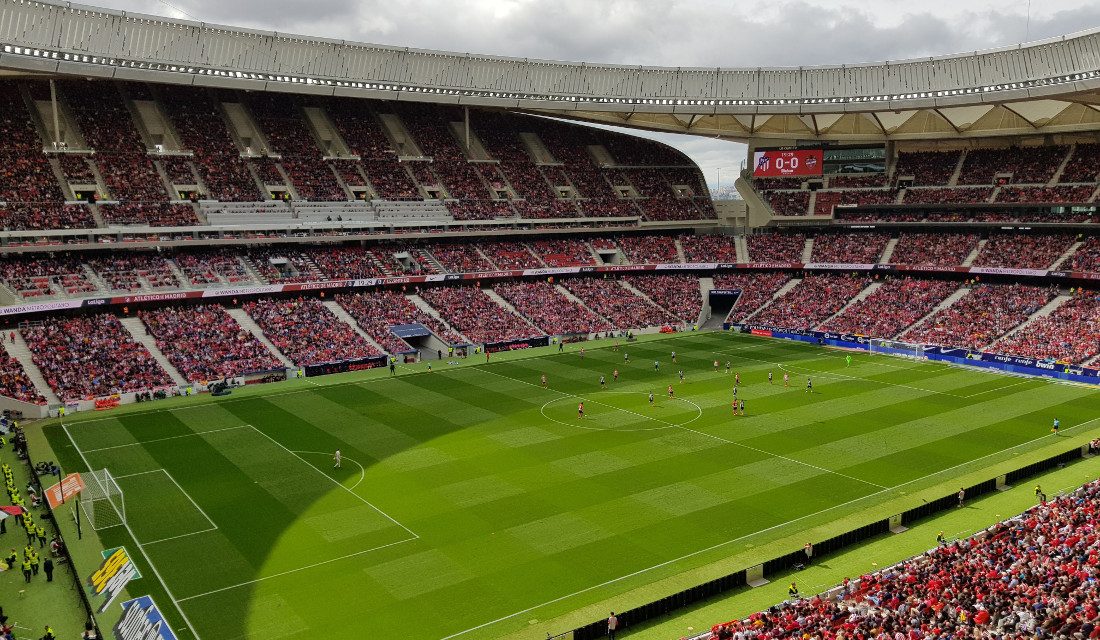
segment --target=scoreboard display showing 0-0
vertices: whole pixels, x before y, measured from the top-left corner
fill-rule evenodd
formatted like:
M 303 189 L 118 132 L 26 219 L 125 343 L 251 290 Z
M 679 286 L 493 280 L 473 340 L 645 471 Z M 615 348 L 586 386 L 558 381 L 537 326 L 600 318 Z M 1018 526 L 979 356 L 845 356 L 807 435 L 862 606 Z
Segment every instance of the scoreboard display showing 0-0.
M 794 150 L 756 150 L 754 154 L 753 177 L 816 176 L 821 176 L 823 171 L 823 157 L 824 153 L 822 149 L 796 149 Z

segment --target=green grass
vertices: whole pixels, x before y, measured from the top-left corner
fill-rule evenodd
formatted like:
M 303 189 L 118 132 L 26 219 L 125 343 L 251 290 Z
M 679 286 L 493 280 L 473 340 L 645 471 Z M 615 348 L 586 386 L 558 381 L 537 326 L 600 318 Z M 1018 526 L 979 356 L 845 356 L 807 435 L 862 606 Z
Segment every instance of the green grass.
M 325 634 L 345 637 L 490 638 L 543 636 L 649 600 L 802 546 L 792 541 L 835 533 L 949 492 L 970 476 L 980 479 L 1051 451 L 1058 452 L 1099 431 L 1095 389 L 860 354 L 849 368 L 835 350 L 716 332 L 629 345 L 630 364 L 619 350 L 599 349 L 526 358 L 511 353 L 490 363 L 383 378 L 382 372 L 273 386 L 220 399 L 150 405 L 106 415 L 76 416 L 44 429 L 50 448 L 66 469 L 108 467 L 125 489 L 128 526 L 99 531 L 101 546 L 127 545 L 146 577 L 129 588 L 130 594 L 152 593 L 181 636 L 215 640 L 248 637 L 315 638 Z M 741 374 L 748 417 L 731 416 L 733 376 L 712 370 L 716 357 Z M 332 470 L 331 452 L 339 447 L 345 455 L 343 469 Z M 1064 434 L 1056 439 L 1047 432 L 1054 416 L 1061 418 Z M 585 399 L 587 418 L 576 418 L 578 399 Z M 814 376 L 814 394 L 804 393 L 806 374 Z M 792 372 L 791 388 L 782 386 L 783 370 Z M 608 389 L 599 389 L 598 375 L 608 375 Z M 676 400 L 665 397 L 669 383 L 676 388 Z M 545 372 L 551 389 L 537 383 Z

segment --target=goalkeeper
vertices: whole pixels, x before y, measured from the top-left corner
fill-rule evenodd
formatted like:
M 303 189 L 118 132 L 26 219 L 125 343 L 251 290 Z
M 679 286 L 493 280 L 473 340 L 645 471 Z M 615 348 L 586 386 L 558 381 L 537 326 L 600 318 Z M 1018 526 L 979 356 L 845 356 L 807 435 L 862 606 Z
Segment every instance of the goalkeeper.
M 845 357 L 846 361 L 846 366 L 850 367 L 850 366 L 852 362 L 852 358 L 851 354 L 847 354 Z

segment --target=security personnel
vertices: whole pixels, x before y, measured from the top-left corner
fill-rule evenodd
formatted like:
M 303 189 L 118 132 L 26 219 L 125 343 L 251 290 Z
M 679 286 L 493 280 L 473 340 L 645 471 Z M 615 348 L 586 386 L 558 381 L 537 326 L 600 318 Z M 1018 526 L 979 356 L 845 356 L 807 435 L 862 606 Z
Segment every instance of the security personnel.
M 15 568 L 18 558 L 15 548 L 12 548 L 8 556 L 6 556 L 4 560 L 8 567 L 8 570 L 12 570 Z
M 45 633 L 40 640 L 56 640 L 56 636 L 52 628 L 47 624 L 44 628 Z
M 38 554 L 32 550 L 30 557 L 31 567 L 33 575 L 37 575 L 39 570 L 40 564 L 40 560 Z
M 31 564 L 29 558 L 25 556 L 22 565 L 22 570 L 26 583 L 31 583 L 32 569 Z
M 36 527 L 36 536 L 39 542 L 40 548 L 44 548 L 46 541 L 46 532 L 43 526 L 40 525 Z

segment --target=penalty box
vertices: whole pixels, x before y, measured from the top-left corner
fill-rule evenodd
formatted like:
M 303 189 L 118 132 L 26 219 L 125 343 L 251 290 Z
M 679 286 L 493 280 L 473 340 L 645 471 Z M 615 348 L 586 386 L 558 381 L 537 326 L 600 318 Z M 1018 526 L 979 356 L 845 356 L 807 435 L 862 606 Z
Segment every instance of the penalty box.
M 296 516 L 287 532 L 341 552 L 418 538 L 415 533 L 330 474 L 331 455 L 292 450 L 252 425 L 246 424 L 136 441 L 133 435 L 111 419 L 66 425 L 65 429 L 86 464 L 93 469 L 107 468 L 125 495 L 125 518 L 139 544 L 150 546 L 150 551 L 182 549 L 219 535 L 219 521 L 257 516 L 273 498 L 285 511 Z M 362 472 L 345 457 L 347 479 L 359 479 Z

